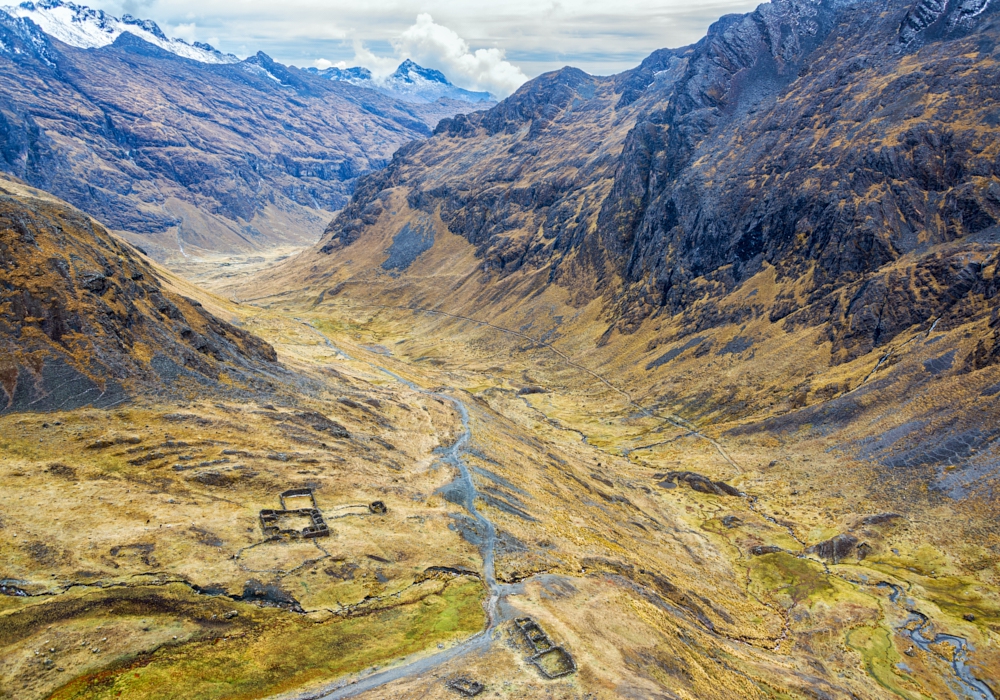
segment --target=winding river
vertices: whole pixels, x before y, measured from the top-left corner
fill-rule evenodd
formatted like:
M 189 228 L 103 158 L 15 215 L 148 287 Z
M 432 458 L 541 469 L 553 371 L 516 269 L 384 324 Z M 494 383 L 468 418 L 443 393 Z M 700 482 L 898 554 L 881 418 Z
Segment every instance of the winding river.
M 351 679 L 302 700 L 335 700 L 352 697 L 404 678 L 418 677 L 448 662 L 472 652 L 487 650 L 493 641 L 496 628 L 513 615 L 500 603 L 506 596 L 517 592 L 522 585 L 508 586 L 497 583 L 495 576 L 496 530 L 494 524 L 476 509 L 477 490 L 469 469 L 462 458 L 472 438 L 469 408 L 459 399 L 448 394 L 426 390 L 385 368 L 370 362 L 361 362 L 405 385 L 414 391 L 451 404 L 461 416 L 462 434 L 443 453 L 442 460 L 457 470 L 459 477 L 449 486 L 462 492 L 462 505 L 479 526 L 481 537 L 480 550 L 483 561 L 483 580 L 489 592 L 487 607 L 487 626 L 482 632 L 446 650 L 384 670 L 370 669 Z M 949 663 L 954 677 L 945 681 L 958 697 L 968 700 L 999 700 L 986 683 L 974 676 L 969 666 L 969 647 L 966 638 L 942 633 L 935 634 L 930 620 L 920 612 L 904 606 L 909 616 L 900 629 L 921 650 L 938 658 L 944 658 L 933 646 L 948 644 L 954 649 Z M 879 582 L 876 587 L 890 589 L 889 601 L 898 606 L 903 589 L 894 583 Z M 310 323 L 297 319 L 325 339 L 326 345 L 348 360 L 357 361 L 335 345 Z M 731 464 L 736 465 L 715 441 L 711 441 Z M 762 514 L 769 521 L 778 525 L 776 520 Z
M 372 669 L 362 673 L 362 678 L 355 677 L 304 700 L 337 700 L 354 696 L 404 678 L 418 677 L 448 662 L 472 652 L 485 650 L 492 644 L 495 629 L 506 619 L 500 614 L 500 600 L 512 588 L 497 583 L 495 573 L 496 528 L 493 523 L 476 509 L 477 490 L 469 469 L 462 457 L 468 448 L 472 436 L 469 409 L 461 400 L 450 395 L 426 390 L 385 368 L 366 361 L 359 361 L 405 385 L 414 391 L 448 403 L 455 407 L 461 418 L 462 432 L 453 444 L 443 452 L 442 461 L 456 469 L 459 476 L 450 486 L 462 491 L 462 502 L 467 512 L 477 523 L 481 536 L 480 550 L 483 562 L 483 579 L 489 593 L 486 609 L 487 625 L 483 631 L 474 636 L 438 653 L 379 671 Z M 357 361 L 335 345 L 311 324 L 299 320 L 326 339 L 326 344 L 348 360 Z
M 906 606 L 901 606 L 910 615 L 898 630 L 908 636 L 915 645 L 926 653 L 938 658 L 944 658 L 942 654 L 932 647 L 936 645 L 947 644 L 954 649 L 949 663 L 954 674 L 954 682 L 949 684 L 957 694 L 970 700 L 996 700 L 996 696 L 987 685 L 972 674 L 968 664 L 969 647 L 966 638 L 953 635 L 933 632 L 933 625 L 927 616 Z M 876 587 L 890 590 L 889 601 L 898 606 L 903 590 L 901 586 L 887 582 L 879 582 Z

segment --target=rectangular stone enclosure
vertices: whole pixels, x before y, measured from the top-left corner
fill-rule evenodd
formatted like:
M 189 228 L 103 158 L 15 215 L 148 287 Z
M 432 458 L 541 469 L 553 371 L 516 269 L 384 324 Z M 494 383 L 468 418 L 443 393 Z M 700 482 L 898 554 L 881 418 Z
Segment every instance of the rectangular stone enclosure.
M 319 510 L 315 509 L 301 509 L 297 510 L 261 510 L 260 515 L 261 524 L 265 537 L 291 537 L 312 538 L 328 536 L 329 530 Z
M 267 509 L 260 511 L 260 520 L 264 536 L 268 538 L 315 538 L 329 536 L 330 530 L 317 506 L 312 489 L 303 488 L 287 490 L 279 495 L 282 509 Z M 298 503 L 308 498 L 305 505 L 310 507 L 288 508 L 289 501 Z
M 575 672 L 577 668 L 574 660 L 570 653 L 561 646 L 555 645 L 537 622 L 529 617 L 515 618 L 515 623 L 521 632 L 529 646 L 535 653 L 529 659 L 538 669 L 543 676 L 550 679 L 558 678 Z
M 279 499 L 283 510 L 310 509 L 319 509 L 312 489 L 304 488 L 287 490 L 279 495 Z
M 561 646 L 554 646 L 533 656 L 530 660 L 539 670 L 544 676 L 551 679 L 557 678 L 571 674 L 576 671 L 576 667 L 575 662 L 571 655 Z

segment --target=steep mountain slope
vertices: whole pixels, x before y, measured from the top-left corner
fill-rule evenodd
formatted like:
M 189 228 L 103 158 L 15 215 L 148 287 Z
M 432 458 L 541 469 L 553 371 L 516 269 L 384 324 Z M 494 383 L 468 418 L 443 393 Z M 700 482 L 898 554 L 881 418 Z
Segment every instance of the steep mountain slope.
M 47 195 L 4 178 L 0 184 L 0 412 L 69 410 L 83 406 L 111 407 L 140 392 L 152 390 L 178 393 L 200 386 L 218 386 L 221 379 L 260 388 L 267 384 L 268 366 L 277 360 L 273 348 L 259 338 L 212 315 L 200 304 L 164 287 L 160 273 L 133 248 L 114 238 L 88 217 Z
M 690 49 L 657 52 L 633 72 L 610 78 L 592 77 L 572 67 L 539 77 L 493 109 L 442 121 L 432 139 L 400 148 L 387 168 L 362 179 L 354 199 L 328 228 L 320 253 L 332 253 L 385 229 L 405 247 L 410 230 L 433 231 L 436 219 L 476 247 L 476 268 L 502 285 L 508 275 L 520 271 L 550 270 L 553 281 L 564 271 L 577 281 L 567 286 L 582 298 L 592 298 L 598 292 L 593 267 L 574 264 L 613 185 L 618 158 L 625 141 L 640 116 L 657 105 L 682 70 Z M 390 263 L 398 272 L 407 269 L 415 254 L 404 263 Z M 321 256 L 317 268 L 326 267 Z
M 594 78 L 570 69 L 538 78 L 491 111 L 441 122 L 433 139 L 401 148 L 388 168 L 364 179 L 353 201 L 330 226 L 318 252 L 357 259 L 361 249 L 370 250 L 366 263 L 343 267 L 316 254 L 307 261 L 318 276 L 371 275 L 415 231 L 426 231 L 410 257 L 428 248 L 441 225 L 474 245 L 476 258 L 462 273 L 482 283 L 470 292 L 480 308 L 522 299 L 553 282 L 577 308 L 600 297 L 610 336 L 671 319 L 673 338 L 764 315 L 787 332 L 813 327 L 831 344 L 832 364 L 851 361 L 889 343 L 908 327 L 940 328 L 989 317 L 995 291 L 988 265 L 1000 233 L 1000 162 L 997 149 L 997 14 L 989 4 L 942 6 L 935 15 L 926 3 L 896 2 L 875 13 L 867 2 L 775 2 L 748 15 L 723 18 L 694 48 L 654 54 L 637 70 L 612 78 Z M 772 276 L 778 285 L 773 298 L 731 315 L 716 303 L 757 275 Z M 996 340 L 986 335 L 966 367 L 979 369 L 997 358 Z M 395 261 L 384 263 L 401 277 L 393 286 L 422 284 Z
M 634 139 L 626 148 L 613 196 L 603 205 L 601 243 L 616 253 L 616 267 L 632 290 L 624 304 L 640 314 L 664 307 L 674 314 L 714 287 L 729 291 L 766 265 L 775 267 L 780 281 L 804 280 L 797 306 L 843 310 L 834 323 L 843 328 L 858 326 L 857 307 L 851 308 L 867 275 L 908 255 L 926 255 L 939 243 L 985 241 L 1000 217 L 995 195 L 998 166 L 995 135 L 997 11 L 981 1 L 982 14 L 966 16 L 959 2 L 917 34 L 910 34 L 911 18 L 928 4 L 894 3 L 876 13 L 865 2 L 833 15 L 822 5 L 788 4 L 710 35 L 662 116 L 639 126 L 652 134 L 647 144 Z M 947 302 L 941 300 L 909 318 L 873 325 L 867 338 L 857 341 L 864 351 L 889 341 L 901 329 L 928 319 Z M 648 171 L 629 172 L 647 156 L 653 160 Z M 841 333 L 834 344 L 851 344 Z M 637 209 L 630 205 L 639 197 L 645 204 Z
M 357 174 L 381 167 L 397 145 L 426 135 L 441 117 L 472 106 L 465 102 L 448 101 L 417 105 L 394 100 L 374 91 L 324 79 L 277 63 L 261 53 L 239 63 L 210 63 L 182 58 L 125 30 L 109 45 L 88 49 L 74 48 L 47 36 L 30 21 L 0 14 L 0 168 L 63 198 L 114 229 L 134 234 L 132 239 L 156 257 L 183 256 L 186 249 L 225 252 L 258 250 L 281 244 L 313 243 L 330 215 L 347 201 Z
M 846 359 L 889 341 L 904 327 L 930 319 L 944 300 L 895 319 L 864 321 L 854 300 L 879 294 L 865 277 L 907 255 L 924 255 L 935 245 L 988 240 L 1000 217 L 996 131 L 996 10 L 983 1 L 977 13 L 957 3 L 937 18 L 922 5 L 896 1 L 874 13 L 869 3 L 776 2 L 748 16 L 723 18 L 696 47 L 671 55 L 676 67 L 668 71 L 666 54 L 650 57 L 658 66 L 602 81 L 565 71 L 536 80 L 489 113 L 442 123 L 432 140 L 400 150 L 390 167 L 368 179 L 344 214 L 330 225 L 323 251 L 330 252 L 357 239 L 379 208 L 378 198 L 405 195 L 410 210 L 434 218 L 476 246 L 482 269 L 504 276 L 526 265 L 537 271 L 551 267 L 550 278 L 584 299 L 600 294 L 617 305 L 611 323 L 626 333 L 650 315 L 687 313 L 704 294 L 726 294 L 764 268 L 775 268 L 781 282 L 803 286 L 769 311 L 777 321 L 797 307 L 796 319 L 835 320 L 836 343 Z M 585 113 L 603 126 L 595 139 L 575 125 Z M 616 103 L 592 89 L 601 83 L 622 94 Z M 957 248 L 934 254 L 956 262 Z M 587 162 L 602 164 L 599 171 L 580 169 Z M 941 277 L 943 288 L 965 283 Z M 547 175 L 536 167 L 544 159 Z

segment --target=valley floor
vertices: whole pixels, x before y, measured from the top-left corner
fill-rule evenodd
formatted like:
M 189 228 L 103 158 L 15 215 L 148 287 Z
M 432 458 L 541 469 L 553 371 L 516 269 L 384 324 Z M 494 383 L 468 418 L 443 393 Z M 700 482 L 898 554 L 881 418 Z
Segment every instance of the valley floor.
M 189 401 L 150 398 L 109 410 L 0 417 L 4 596 L 0 597 L 0 698 L 460 698 L 461 688 L 484 687 L 484 697 L 545 698 L 996 698 L 1000 678 L 1000 598 L 987 540 L 969 543 L 965 534 L 974 518 L 946 498 L 898 514 L 898 499 L 871 486 L 871 475 L 825 436 L 732 430 L 739 422 L 695 424 L 659 405 L 641 405 L 605 370 L 523 330 L 438 313 L 368 306 L 356 296 L 316 303 L 315 298 L 270 298 L 237 304 L 212 299 L 213 311 L 274 343 L 301 390 L 238 401 L 192 391 Z M 293 486 L 310 488 L 333 533 L 327 539 L 266 541 L 257 514 Z M 532 660 L 539 650 L 520 629 L 528 617 L 544 631 L 544 645 L 563 648 L 535 660 L 550 672 L 572 672 L 549 680 Z M 979 544 L 983 566 L 969 566 L 969 554 Z M 373 515 L 368 503 L 385 502 L 388 512 Z
M 840 480 L 835 476 L 849 461 L 826 440 L 737 439 L 708 427 L 708 435 L 677 415 L 643 409 L 623 389 L 525 332 L 427 311 L 374 308 L 350 300 L 313 307 L 303 317 L 327 336 L 367 352 L 368 362 L 457 393 L 470 408 L 474 449 L 467 455 L 480 489 L 478 507 L 498 527 L 497 577 L 510 593 L 508 617 L 527 614 L 557 635 L 577 657 L 581 671 L 561 682 L 543 682 L 523 664 L 525 653 L 516 624 L 503 620 L 491 648 L 448 663 L 431 675 L 424 670 L 371 693 L 370 697 L 447 697 L 440 683 L 459 674 L 475 677 L 510 697 L 768 697 L 996 697 L 989 679 L 997 677 L 996 594 L 987 569 L 970 572 L 945 551 L 929 544 L 926 532 L 953 517 L 945 506 L 904 517 L 888 510 L 894 503 L 861 487 L 862 475 Z

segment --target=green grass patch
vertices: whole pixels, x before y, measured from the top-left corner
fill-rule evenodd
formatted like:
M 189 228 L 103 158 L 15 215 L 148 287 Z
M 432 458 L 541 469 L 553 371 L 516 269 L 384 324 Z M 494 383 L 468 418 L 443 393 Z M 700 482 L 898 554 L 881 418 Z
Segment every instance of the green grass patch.
M 481 583 L 466 578 L 443 583 L 438 591 L 394 607 L 351 618 L 335 617 L 322 623 L 285 611 L 260 611 L 242 632 L 228 638 L 215 636 L 164 648 L 126 660 L 98 672 L 75 679 L 52 694 L 52 700 L 80 700 L 112 697 L 133 700 L 180 698 L 187 700 L 247 700 L 323 684 L 348 674 L 471 635 L 483 629 L 485 618 L 481 602 L 484 592 Z
M 901 675 L 896 665 L 901 659 L 892 642 L 890 632 L 882 627 L 863 627 L 852 630 L 847 637 L 847 645 L 861 655 L 866 671 L 879 685 L 896 695 L 907 700 L 934 700 L 922 693 L 908 689 L 903 685 L 911 685 L 912 679 Z
M 819 564 L 807 559 L 801 559 L 785 552 L 779 552 L 757 557 L 751 562 L 751 579 L 756 586 L 774 596 L 786 596 L 794 604 L 818 597 L 832 597 L 836 595 L 836 590 Z

